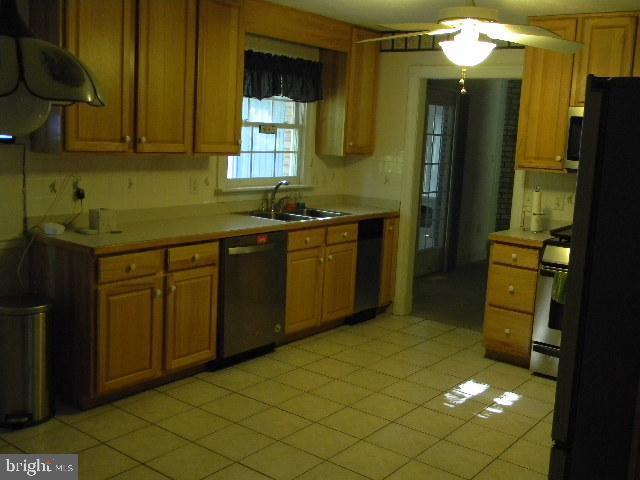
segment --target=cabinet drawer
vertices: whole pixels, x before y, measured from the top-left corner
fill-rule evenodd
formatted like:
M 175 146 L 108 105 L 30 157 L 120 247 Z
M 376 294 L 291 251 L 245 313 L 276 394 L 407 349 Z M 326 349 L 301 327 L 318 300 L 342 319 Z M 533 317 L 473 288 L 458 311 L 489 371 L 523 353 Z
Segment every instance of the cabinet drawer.
M 345 225 L 335 226 L 327 228 L 327 245 L 335 244 L 352 241 L 356 241 L 358 233 L 358 225 L 355 223 Z
M 534 309 L 536 284 L 538 271 L 521 269 L 494 264 L 492 264 L 489 271 L 487 294 L 487 302 L 491 305 L 529 313 L 533 313 Z
M 488 306 L 485 311 L 484 328 L 484 335 L 485 347 L 492 352 L 520 358 L 528 362 L 530 355 L 530 347 L 533 317 L 532 315 L 505 310 Z
M 519 247 L 506 244 L 494 243 L 492 249 L 491 259 L 492 263 L 516 266 L 531 269 L 537 270 L 539 262 L 539 250 L 530 248 Z
M 162 271 L 164 262 L 164 250 L 155 250 L 151 251 L 99 258 L 98 261 L 98 282 L 103 283 L 155 274 L 156 273 Z
M 209 242 L 172 248 L 168 249 L 168 270 L 172 271 L 208 265 L 217 265 L 219 258 L 219 242 Z
M 307 229 L 288 233 L 288 250 L 290 251 L 321 246 L 324 242 L 325 236 L 325 228 L 318 228 L 316 229 Z

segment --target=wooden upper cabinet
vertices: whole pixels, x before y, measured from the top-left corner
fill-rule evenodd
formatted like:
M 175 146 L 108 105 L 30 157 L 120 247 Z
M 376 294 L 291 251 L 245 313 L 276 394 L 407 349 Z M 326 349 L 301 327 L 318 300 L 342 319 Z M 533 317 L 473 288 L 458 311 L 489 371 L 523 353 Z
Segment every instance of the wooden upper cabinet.
M 162 276 L 151 276 L 99 286 L 98 325 L 98 378 L 97 387 L 99 395 L 109 393 L 158 377 L 161 373 L 163 307 Z
M 583 106 L 585 99 L 586 77 L 590 74 L 603 77 L 616 76 L 630 76 L 632 72 L 634 49 L 637 29 L 638 17 L 634 15 L 614 15 L 610 16 L 589 16 L 579 18 L 577 40 L 585 44 L 584 48 L 576 54 L 572 85 L 571 106 Z
M 536 48 L 526 48 L 519 119 L 516 154 L 517 168 L 526 168 L 564 171 L 563 163 L 568 126 L 568 111 L 570 96 L 573 61 L 573 55 L 563 54 Z M 532 19 L 529 24 L 545 28 L 569 40 L 576 40 L 577 18 Z
M 635 53 L 633 67 L 632 76 L 636 77 L 640 77 L 640 26 L 637 26 L 636 40 L 635 45 Z M 638 16 L 637 20 L 640 24 L 640 16 Z
M 83 104 L 76 104 L 67 108 L 64 119 L 65 149 L 71 151 L 95 151 L 126 152 L 132 150 L 134 107 L 135 5 L 134 0 L 68 0 L 66 4 L 65 41 L 67 49 L 89 67 L 97 79 L 106 102 L 106 107 L 94 107 Z
M 208 153 L 236 154 L 240 152 L 241 117 L 243 90 L 244 58 L 244 26 L 242 2 L 229 0 L 201 0 L 199 4 L 199 15 L 198 38 L 195 148 L 195 152 Z
M 379 44 L 375 42 L 361 44 L 355 43 L 361 40 L 378 37 L 379 33 L 354 27 L 352 31 L 352 44 L 350 57 L 346 115 L 345 152 L 349 154 L 372 154 L 374 149 L 374 136 L 376 105 Z
M 196 23 L 196 0 L 178 0 L 166 1 L 139 0 L 137 75 L 137 116 L 136 151 L 145 152 L 187 153 L 192 150 L 193 140 Z
M 218 268 L 213 266 L 185 270 L 170 274 L 167 278 L 167 290 L 165 334 L 165 369 L 169 371 L 203 363 L 215 359 L 216 352 Z

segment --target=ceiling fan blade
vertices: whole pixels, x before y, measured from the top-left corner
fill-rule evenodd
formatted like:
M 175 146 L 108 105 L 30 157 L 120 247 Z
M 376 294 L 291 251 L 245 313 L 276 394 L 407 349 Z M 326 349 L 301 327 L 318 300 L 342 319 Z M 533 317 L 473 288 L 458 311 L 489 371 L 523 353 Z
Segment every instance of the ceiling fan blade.
M 405 33 L 401 34 L 389 35 L 361 40 L 354 43 L 363 43 L 383 41 L 404 38 L 427 35 L 431 33 L 428 31 L 417 32 Z
M 430 35 L 434 35 L 452 33 L 460 29 L 457 27 L 448 27 L 448 26 L 436 23 L 402 23 L 398 24 L 384 24 L 380 26 L 390 30 L 395 30 L 407 32 L 410 31 L 428 31 Z
M 554 33 L 550 31 L 540 27 L 525 25 L 517 25 L 494 23 L 482 23 L 479 27 L 480 32 L 485 34 L 492 39 L 507 41 L 533 47 L 550 50 L 555 52 L 571 54 L 580 51 L 583 46 L 582 43 L 566 40 Z

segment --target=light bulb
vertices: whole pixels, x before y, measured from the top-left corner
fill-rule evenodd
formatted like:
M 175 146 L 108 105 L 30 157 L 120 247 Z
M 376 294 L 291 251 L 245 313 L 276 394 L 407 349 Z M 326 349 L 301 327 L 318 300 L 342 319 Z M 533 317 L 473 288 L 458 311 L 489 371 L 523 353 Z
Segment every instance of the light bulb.
M 473 21 L 465 21 L 462 25 L 460 33 L 454 37 L 454 41 L 444 41 L 439 43 L 446 57 L 451 61 L 457 65 L 465 67 L 474 66 L 484 61 L 491 53 L 496 45 L 490 42 L 478 41 L 479 33 L 476 23 Z

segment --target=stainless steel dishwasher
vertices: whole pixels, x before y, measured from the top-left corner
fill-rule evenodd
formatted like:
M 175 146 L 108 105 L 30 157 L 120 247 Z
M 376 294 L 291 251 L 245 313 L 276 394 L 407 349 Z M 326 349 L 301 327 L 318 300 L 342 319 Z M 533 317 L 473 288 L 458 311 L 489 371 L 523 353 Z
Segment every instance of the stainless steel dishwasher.
M 273 346 L 284 336 L 286 293 L 286 274 L 287 232 L 273 232 L 263 234 L 231 238 L 223 241 L 222 283 L 221 287 L 222 293 L 219 345 L 220 357 L 226 359 L 242 354 Z

